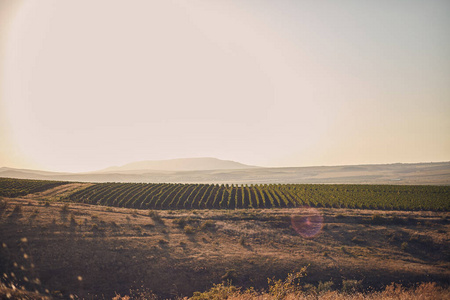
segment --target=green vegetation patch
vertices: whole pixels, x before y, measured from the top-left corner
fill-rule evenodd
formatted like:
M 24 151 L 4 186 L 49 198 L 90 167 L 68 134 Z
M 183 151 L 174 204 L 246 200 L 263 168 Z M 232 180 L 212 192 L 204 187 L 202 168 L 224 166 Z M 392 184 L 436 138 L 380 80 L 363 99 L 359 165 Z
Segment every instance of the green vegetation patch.
M 35 180 L 22 179 L 4 178 L 0 178 L 0 196 L 7 197 L 16 197 L 23 196 L 28 194 L 40 192 L 62 185 L 66 184 L 69 182 L 57 181 Z
M 141 209 L 215 209 L 256 208 L 274 208 L 307 206 L 312 207 L 345 208 L 391 210 L 419 210 L 450 211 L 450 186 L 409 186 L 387 185 L 342 185 L 306 184 L 261 184 L 257 185 L 199 184 L 176 184 L 116 183 L 99 183 L 78 191 L 68 197 L 73 201 L 94 204 Z M 382 218 L 376 218 L 372 221 L 382 223 Z

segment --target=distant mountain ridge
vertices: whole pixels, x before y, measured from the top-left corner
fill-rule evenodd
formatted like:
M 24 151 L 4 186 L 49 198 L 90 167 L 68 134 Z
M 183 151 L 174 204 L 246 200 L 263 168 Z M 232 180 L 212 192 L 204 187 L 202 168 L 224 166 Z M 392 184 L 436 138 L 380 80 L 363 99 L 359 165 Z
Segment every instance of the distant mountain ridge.
M 143 170 L 156 171 L 192 171 L 215 170 L 232 170 L 256 168 L 259 167 L 247 165 L 235 161 L 216 159 L 218 158 L 203 157 L 205 158 L 185 158 L 165 160 L 157 160 L 141 161 L 129 163 L 122 166 L 116 166 L 107 168 L 99 171 L 91 172 L 92 173 L 104 173 L 128 171 L 139 171 Z
M 379 184 L 412 185 L 450 185 L 450 162 L 398 164 L 358 165 L 302 167 L 291 167 L 265 168 L 248 166 L 235 162 L 216 160 L 220 162 L 213 167 L 221 169 L 203 170 L 192 170 L 192 168 L 203 168 L 207 166 L 200 164 L 193 166 L 185 161 L 185 164 L 174 164 L 181 170 L 173 170 L 174 166 L 170 164 L 165 166 L 166 170 L 156 170 L 146 169 L 147 167 L 162 168 L 162 165 L 142 162 L 133 163 L 120 167 L 114 167 L 104 170 L 86 173 L 61 173 L 35 170 L 19 169 L 0 167 L 0 177 L 28 179 L 53 180 L 84 182 L 134 182 L 157 183 L 194 183 L 233 184 L 268 184 L 272 183 L 307 184 L 311 183 L 318 184 Z M 142 167 L 142 170 L 131 170 L 137 167 Z M 223 169 L 227 167 L 232 169 Z

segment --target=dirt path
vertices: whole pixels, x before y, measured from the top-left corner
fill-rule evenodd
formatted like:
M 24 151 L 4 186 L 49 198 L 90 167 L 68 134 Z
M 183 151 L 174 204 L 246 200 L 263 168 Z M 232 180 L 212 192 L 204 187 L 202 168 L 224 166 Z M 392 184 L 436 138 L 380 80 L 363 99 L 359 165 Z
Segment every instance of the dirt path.
M 58 186 L 44 191 L 31 194 L 22 197 L 23 199 L 44 200 L 52 200 L 52 198 L 56 198 L 57 197 L 59 198 L 64 197 L 76 191 L 77 190 L 93 185 L 92 183 L 69 183 L 67 184 Z

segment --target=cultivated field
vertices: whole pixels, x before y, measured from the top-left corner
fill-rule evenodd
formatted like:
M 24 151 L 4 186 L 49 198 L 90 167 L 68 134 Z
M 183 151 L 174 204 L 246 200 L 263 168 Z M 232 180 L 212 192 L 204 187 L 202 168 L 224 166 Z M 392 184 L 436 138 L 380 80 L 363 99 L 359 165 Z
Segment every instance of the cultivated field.
M 448 210 L 436 211 L 384 210 L 297 206 L 281 208 L 214 209 L 173 209 L 155 210 L 128 208 L 67 202 L 73 195 L 97 186 L 91 184 L 72 183 L 58 185 L 47 190 L 16 197 L 1 198 L 0 220 L 2 295 L 25 295 L 29 297 L 57 297 L 70 298 L 71 295 L 84 298 L 98 297 L 113 298 L 115 294 L 130 295 L 151 291 L 161 297 L 192 296 L 195 291 L 207 291 L 215 284 L 228 283 L 245 288 L 264 289 L 276 299 L 273 282 L 268 284 L 268 278 L 283 279 L 291 272 L 297 272 L 306 266 L 306 276 L 301 277 L 299 289 L 306 295 L 316 295 L 332 290 L 354 293 L 369 289 L 382 290 L 393 281 L 408 287 L 418 282 L 435 282 L 421 287 L 438 298 L 449 295 L 448 290 L 440 290 L 439 285 L 448 288 L 450 273 L 450 250 L 449 241 L 450 215 Z M 234 289 L 217 286 L 221 293 L 235 293 Z M 197 297 L 211 298 L 212 293 Z M 291 291 L 286 284 L 284 291 Z M 19 292 L 21 288 L 29 292 Z

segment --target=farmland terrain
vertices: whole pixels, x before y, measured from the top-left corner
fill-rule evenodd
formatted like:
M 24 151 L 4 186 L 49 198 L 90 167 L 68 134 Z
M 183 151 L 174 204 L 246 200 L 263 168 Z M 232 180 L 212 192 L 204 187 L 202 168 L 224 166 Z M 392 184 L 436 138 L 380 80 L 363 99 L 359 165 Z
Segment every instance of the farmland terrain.
M 384 210 L 311 207 L 234 209 L 179 209 L 153 210 L 115 207 L 60 201 L 94 185 L 87 183 L 67 183 L 49 187 L 45 190 L 1 199 L 0 226 L 2 284 L 67 299 L 71 295 L 88 298 L 94 296 L 112 298 L 116 293 L 129 294 L 130 290 L 147 289 L 162 297 L 189 296 L 196 291 L 205 291 L 214 284 L 229 281 L 238 286 L 261 288 L 267 288 L 267 278 L 285 278 L 287 274 L 307 266 L 307 276 L 301 280 L 306 285 L 327 282 L 338 290 L 347 282 L 353 280 L 362 288 L 380 288 L 393 282 L 409 285 L 418 282 L 434 282 L 448 287 L 450 275 L 450 250 L 449 241 L 450 215 L 448 211 L 432 211 Z

